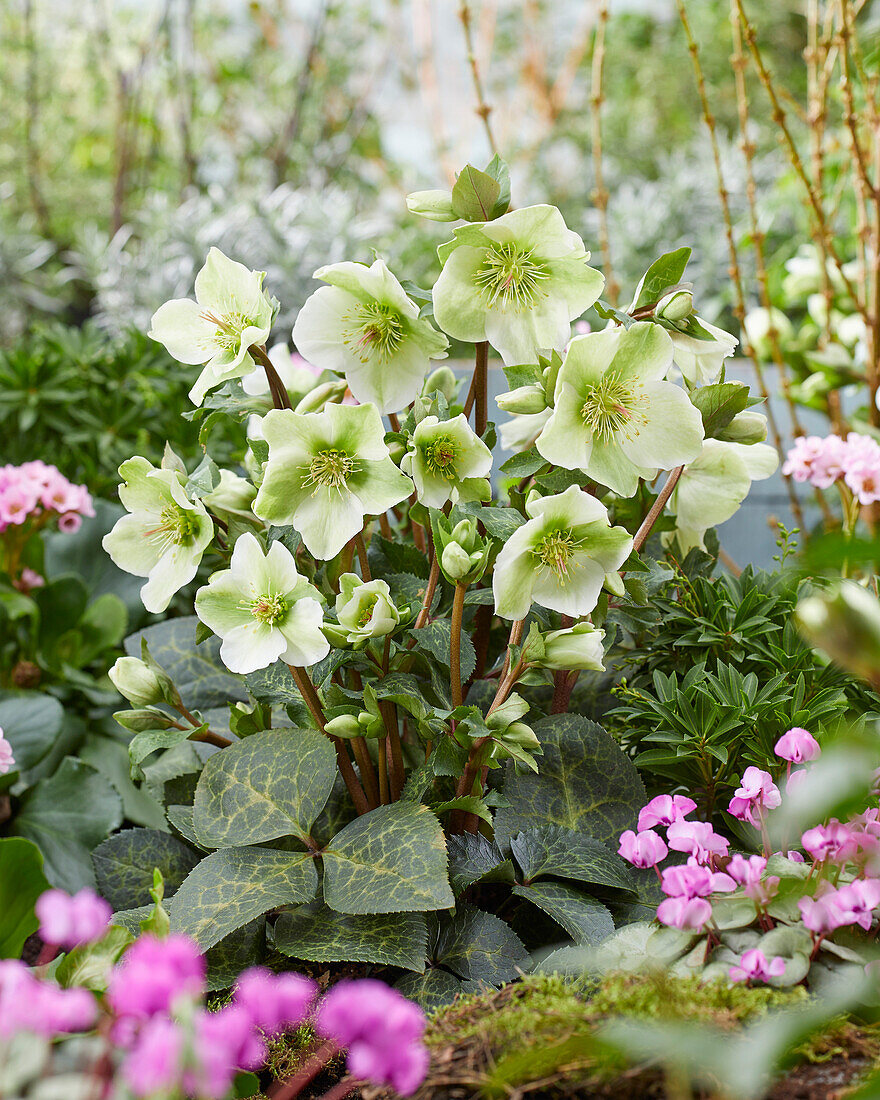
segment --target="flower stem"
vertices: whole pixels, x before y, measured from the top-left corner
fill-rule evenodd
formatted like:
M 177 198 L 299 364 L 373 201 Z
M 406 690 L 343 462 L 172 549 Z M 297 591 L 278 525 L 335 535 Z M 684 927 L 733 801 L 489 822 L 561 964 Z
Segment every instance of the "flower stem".
M 461 671 L 461 637 L 464 601 L 467 585 L 456 582 L 452 608 L 450 650 L 450 688 L 453 707 L 461 706 L 463 699 L 462 694 Z
M 362 578 L 365 582 L 371 582 L 372 576 L 367 554 L 367 550 L 362 531 L 354 538 L 355 547 L 357 552 L 361 570 Z
M 682 465 L 672 470 L 645 519 L 634 537 L 633 550 L 639 553 L 646 542 L 655 524 L 676 486 L 686 466 Z
M 253 345 L 248 349 L 251 356 L 263 366 L 272 398 L 274 407 L 278 409 L 291 409 L 292 407 L 286 388 L 264 349 L 258 345 Z
M 412 629 L 417 630 L 425 626 L 427 622 L 440 574 L 439 555 L 435 553 L 431 566 L 421 608 Z
M 366 793 L 370 810 L 379 805 L 379 791 L 376 775 L 365 739 L 361 737 L 354 737 L 351 741 L 353 753 L 359 770 L 362 783 Z
M 488 341 L 482 341 L 475 344 L 475 367 L 464 408 L 464 416 L 469 417 L 471 410 L 475 405 L 475 430 L 477 435 L 481 437 L 486 431 L 488 415 Z
M 198 733 L 190 733 L 189 740 L 198 741 L 214 745 L 218 747 L 225 747 L 231 744 L 231 740 L 226 738 L 208 729 Z M 178 711 L 195 729 L 199 729 L 204 723 L 199 722 L 193 714 L 186 708 L 182 702 L 179 702 L 176 707 Z M 176 728 L 184 728 L 175 723 Z
M 288 665 L 293 678 L 319 730 L 330 738 L 336 751 L 338 767 L 359 816 L 369 811 L 369 807 L 367 797 L 352 765 L 342 740 L 326 733 L 324 710 L 316 691 L 306 670 L 298 666 Z
M 386 805 L 390 803 L 387 760 L 387 735 L 379 740 L 378 747 L 378 770 L 380 799 L 381 805 Z

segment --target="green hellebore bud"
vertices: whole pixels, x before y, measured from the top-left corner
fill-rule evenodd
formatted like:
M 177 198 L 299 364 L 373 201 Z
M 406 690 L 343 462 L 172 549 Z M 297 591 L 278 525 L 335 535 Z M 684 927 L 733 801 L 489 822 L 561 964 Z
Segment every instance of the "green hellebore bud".
M 661 298 L 654 310 L 655 318 L 675 322 L 683 321 L 692 315 L 694 307 L 693 293 L 685 288 L 672 291 Z
M 544 387 L 536 384 L 526 384 L 496 398 L 497 405 L 503 411 L 518 414 L 532 414 L 542 412 L 547 406 Z
M 425 396 L 439 390 L 448 402 L 452 401 L 458 391 L 459 383 L 453 371 L 447 366 L 441 366 L 430 373 L 422 387 L 422 392 Z
M 570 628 L 543 634 L 544 656 L 535 663 L 545 668 L 563 670 L 604 670 L 603 657 L 603 647 L 604 631 L 595 628 L 591 623 L 584 622 L 577 624 Z
M 362 735 L 362 730 L 357 716 L 349 714 L 343 714 L 327 721 L 325 725 L 325 730 L 328 735 L 344 739 L 351 739 Z
M 167 691 L 169 687 L 174 690 L 170 678 L 151 669 L 142 659 L 126 656 L 118 658 L 108 674 L 116 689 L 135 707 L 143 707 L 168 701 Z
M 811 645 L 827 654 L 834 662 L 856 675 L 876 685 L 880 683 L 880 600 L 854 581 L 842 580 L 828 590 L 808 597 L 799 602 L 795 611 L 795 620 L 799 628 Z
M 406 453 L 406 446 L 398 440 L 394 440 L 386 444 L 390 456 L 395 465 L 399 466 Z
M 407 207 L 410 212 L 434 221 L 445 222 L 460 220 L 453 210 L 451 192 L 437 189 L 417 191 L 407 195 L 406 200 Z
M 163 712 L 150 708 L 145 709 L 137 709 L 115 712 L 113 717 L 122 727 L 134 733 L 142 732 L 146 730 L 165 729 L 171 728 L 175 720 Z
M 499 739 L 505 743 L 516 745 L 521 748 L 533 751 L 540 749 L 540 743 L 532 728 L 521 721 L 517 721 L 510 724 Z
M 762 414 L 746 410 L 735 415 L 731 422 L 723 429 L 716 434 L 716 438 L 723 441 L 751 445 L 763 442 L 767 437 L 767 418 Z
M 622 577 L 618 571 L 612 571 L 605 574 L 605 578 L 603 586 L 607 591 L 620 598 L 625 597 L 626 593 L 625 585 Z
M 482 538 L 479 534 L 476 519 L 469 515 L 451 527 L 451 521 L 441 513 L 433 512 L 433 525 L 436 549 L 440 556 L 440 567 L 447 579 L 452 583 L 470 584 L 479 579 L 487 567 L 492 540 Z
M 460 581 L 469 573 L 473 566 L 472 558 L 457 542 L 450 542 L 442 551 L 440 564 L 445 575 L 454 582 Z
M 298 403 L 294 411 L 300 413 L 318 412 L 328 404 L 336 404 L 341 403 L 347 391 L 347 382 L 343 379 L 326 382 L 317 386 L 306 394 Z

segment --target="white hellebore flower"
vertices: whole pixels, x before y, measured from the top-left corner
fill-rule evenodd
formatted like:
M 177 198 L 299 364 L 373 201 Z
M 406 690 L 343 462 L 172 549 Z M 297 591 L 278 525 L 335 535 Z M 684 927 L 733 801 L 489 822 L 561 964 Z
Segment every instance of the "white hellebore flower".
M 470 427 L 465 416 L 461 414 L 451 420 L 441 421 L 435 416 L 424 417 L 417 425 L 401 468 L 413 478 L 419 501 L 427 507 L 441 508 L 449 501 L 488 499 L 489 490 L 486 478 L 492 469 L 492 456 L 488 448 Z
M 694 547 L 704 548 L 704 537 L 707 530 L 724 522 L 733 516 L 748 494 L 752 481 L 766 479 L 774 473 L 778 465 L 778 455 L 774 447 L 760 443 L 750 445 L 713 439 L 705 440 L 700 456 L 686 467 L 667 505 L 667 511 L 677 519 L 675 536 L 683 553 Z M 671 534 L 663 540 L 671 541 Z
M 294 558 L 282 543 L 274 541 L 266 554 L 255 535 L 246 532 L 236 540 L 228 569 L 213 574 L 206 585 L 197 591 L 194 608 L 200 620 L 222 639 L 220 657 L 231 672 L 246 674 L 273 664 L 280 659 L 293 666 L 308 666 L 325 657 L 330 647 L 321 630 L 323 614 L 319 593 L 297 570 Z
M 320 288 L 309 297 L 298 314 L 293 331 L 294 342 L 303 356 L 320 368 L 344 374 L 353 395 L 361 403 L 373 402 L 384 413 L 401 410 L 413 401 L 419 392 L 432 360 L 446 358 L 448 340 L 427 321 L 419 318 L 419 309 L 380 258 L 371 265 L 349 262 L 321 267 L 313 275 L 331 285 Z
M 571 320 L 578 317 L 597 300 L 605 284 L 603 275 L 587 265 L 590 257 L 580 237 L 567 228 L 559 210 L 549 205 L 537 205 L 512 211 L 490 222 L 465 225 L 454 230 L 455 239 L 439 247 L 438 254 L 444 266 L 433 288 L 434 315 L 438 324 L 453 338 L 475 342 L 488 340 L 508 365 L 535 362 L 539 350 L 562 349 L 569 340 Z
M 118 468 L 124 482 L 119 489 L 120 500 L 130 514 L 120 518 L 110 532 L 103 537 L 102 546 L 119 568 L 134 575 L 149 578 L 140 593 L 144 607 L 153 614 L 164 611 L 175 593 L 194 578 L 204 552 L 213 537 L 213 524 L 202 502 L 188 497 L 183 487 L 180 474 L 174 469 L 157 469 L 144 457 L 132 457 Z
M 365 515 L 380 515 L 412 494 L 414 483 L 395 466 L 384 440 L 384 428 L 375 405 L 348 406 L 332 404 L 319 413 L 300 414 L 287 410 L 271 410 L 263 420 L 263 435 L 269 447 L 269 457 L 253 510 L 262 520 L 275 525 L 292 525 L 301 535 L 312 556 L 325 561 L 334 557 L 362 528 Z
M 562 670 L 604 670 L 604 630 L 598 629 L 588 622 L 581 622 L 571 627 L 547 633 L 542 636 L 545 649 L 544 655 L 537 663 L 539 667 Z
M 513 534 L 501 549 L 494 567 L 493 586 L 496 614 L 512 620 L 525 618 L 533 601 L 545 607 L 576 617 L 587 615 L 596 605 L 607 573 L 618 570 L 632 552 L 633 539 L 623 527 L 611 527 L 607 510 L 598 500 L 573 485 L 561 494 L 535 499 L 525 504 L 530 519 Z
M 719 376 L 724 360 L 733 355 L 738 344 L 736 337 L 700 318 L 698 319 L 700 327 L 713 338 L 703 339 L 672 328 L 668 329 L 674 348 L 674 362 L 689 385 L 693 386 L 713 383 Z
M 388 583 L 379 579 L 365 582 L 354 573 L 345 573 L 339 579 L 340 589 L 335 605 L 338 620 L 349 644 L 355 644 L 373 637 L 382 637 L 392 632 L 399 623 L 399 613 L 392 600 Z
M 149 336 L 164 345 L 175 359 L 185 364 L 204 364 L 204 368 L 189 395 L 194 404 L 200 405 L 207 391 L 228 380 L 248 375 L 256 365 L 248 350 L 252 345 L 265 345 L 274 319 L 275 305 L 261 288 L 265 273 L 252 271 L 227 257 L 214 246 L 209 251 L 205 264 L 195 279 L 195 300 L 177 299 L 165 303 L 153 314 Z
M 640 321 L 625 329 L 619 326 L 572 339 L 557 378 L 554 411 L 535 443 L 545 460 L 567 469 L 579 469 L 620 496 L 633 496 L 641 479 L 652 479 L 658 469 L 668 470 L 698 457 L 704 436 L 701 416 L 681 387 L 663 380 L 672 362 L 673 346 L 669 334 L 659 325 Z

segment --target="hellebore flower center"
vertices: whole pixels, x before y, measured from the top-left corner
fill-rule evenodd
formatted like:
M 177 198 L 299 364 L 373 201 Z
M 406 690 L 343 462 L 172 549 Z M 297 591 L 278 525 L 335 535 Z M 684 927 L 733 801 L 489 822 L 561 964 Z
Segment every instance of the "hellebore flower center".
M 226 313 L 219 317 L 208 309 L 200 313 L 200 317 L 217 328 L 217 333 L 211 338 L 205 341 L 205 346 L 209 348 L 212 344 L 230 352 L 238 351 L 243 331 L 248 327 L 258 327 L 258 321 L 239 312 Z
M 399 312 L 392 307 L 377 301 L 357 305 L 348 315 L 346 319 L 350 326 L 343 331 L 343 341 L 363 363 L 370 362 L 374 357 L 384 362 L 390 359 L 397 350 L 404 336 L 404 326 Z
M 356 470 L 356 462 L 344 452 L 335 448 L 330 448 L 319 452 L 314 456 L 309 464 L 309 472 L 305 483 L 316 485 L 315 493 L 320 487 L 327 487 L 341 492 L 345 487 L 348 479 Z
M 265 594 L 252 601 L 242 601 L 241 606 L 250 611 L 251 615 L 259 622 L 273 626 L 286 615 L 288 608 L 286 600 L 279 594 Z
M 432 440 L 422 448 L 425 462 L 431 473 L 450 481 L 455 480 L 456 476 L 455 463 L 457 451 L 455 441 L 448 436 L 441 436 Z
M 483 262 L 474 279 L 489 307 L 500 305 L 502 309 L 524 310 L 530 308 L 541 293 L 540 288 L 542 282 L 550 277 L 543 264 L 532 260 L 532 250 L 512 244 L 495 244 L 487 250 Z
M 544 567 L 553 572 L 558 582 L 563 585 L 570 577 L 570 560 L 575 555 L 576 544 L 570 533 L 560 529 L 543 536 L 534 553 Z M 575 569 L 578 563 L 574 563 Z
M 173 546 L 178 545 L 185 545 L 190 542 L 197 533 L 199 528 L 198 517 L 185 510 L 169 504 L 160 513 L 158 526 L 144 532 L 152 543 L 158 546 L 163 554 Z
M 618 371 L 606 372 L 598 384 L 589 388 L 581 413 L 584 424 L 592 435 L 598 436 L 603 443 L 608 443 L 618 431 L 624 431 L 628 439 L 638 434 L 638 425 L 645 422 L 645 417 L 637 415 L 637 410 L 646 403 L 644 395 L 639 392 L 643 387 L 636 379 L 623 379 Z

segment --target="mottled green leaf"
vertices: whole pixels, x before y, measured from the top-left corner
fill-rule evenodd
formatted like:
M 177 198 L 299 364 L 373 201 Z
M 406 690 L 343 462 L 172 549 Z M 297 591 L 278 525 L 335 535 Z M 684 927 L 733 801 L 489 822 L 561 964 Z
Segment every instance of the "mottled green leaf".
M 558 825 L 579 830 L 604 843 L 616 846 L 621 832 L 634 826 L 640 809 L 646 801 L 644 787 L 635 767 L 601 726 L 578 715 L 553 715 L 535 723 L 533 728 L 544 749 L 539 774 L 525 773 L 517 775 L 512 765 L 506 763 L 503 792 L 510 805 L 499 808 L 495 816 L 495 836 L 502 848 L 517 832 L 542 825 Z
M 475 502 L 459 506 L 467 513 L 472 514 L 482 522 L 488 534 L 502 541 L 506 542 L 526 520 L 518 511 L 510 507 L 483 506 Z
M 209 855 L 196 866 L 178 890 L 171 904 L 171 929 L 192 936 L 204 951 L 212 947 L 225 937 L 270 910 L 280 906 L 299 904 L 312 900 L 317 890 L 318 879 L 312 856 L 302 853 L 293 853 L 263 848 L 246 847 L 220 850 Z
M 397 966 L 420 973 L 424 971 L 427 946 L 426 918 L 420 913 L 396 913 L 376 915 L 346 915 L 335 912 L 322 903 L 315 902 L 281 914 L 275 925 L 275 947 L 284 954 L 306 961 L 327 962 L 362 962 Z
M 169 833 L 147 828 L 136 828 L 118 832 L 98 846 L 91 855 L 99 891 L 116 910 L 125 910 L 148 904 L 153 883 L 154 868 L 158 868 L 162 874 L 167 897 L 172 895 L 199 860 L 198 855 L 187 845 Z
M 330 795 L 336 773 L 336 756 L 330 741 L 317 731 L 279 729 L 256 734 L 215 754 L 206 763 L 198 782 L 193 809 L 193 828 L 201 843 L 211 847 L 233 847 L 259 843 L 290 835 L 305 838 Z
M 705 438 L 712 438 L 730 424 L 736 414 L 744 410 L 749 405 L 749 387 L 738 382 L 729 382 L 703 386 L 695 390 L 691 395 L 691 399 L 696 408 L 700 411 L 703 422 Z
M 378 808 L 350 823 L 335 837 L 323 853 L 325 898 L 328 905 L 339 912 L 354 914 L 426 911 L 448 908 L 454 904 L 447 876 L 447 853 L 442 829 L 435 815 L 426 806 L 400 802 Z
M 95 878 L 90 857 L 91 850 L 122 823 L 122 805 L 120 797 L 108 780 L 91 767 L 67 756 L 53 776 L 41 780 L 27 793 L 13 827 L 15 832 L 35 842 L 43 853 L 45 874 L 52 885 L 73 893 L 86 886 L 94 888 Z
M 459 835 L 453 835 L 448 838 L 449 876 L 452 888 L 456 895 L 477 882 L 485 881 L 515 883 L 514 867 L 511 860 L 506 858 L 496 843 L 479 834 L 466 833 Z
M 447 971 L 439 969 L 429 969 L 423 974 L 408 974 L 398 979 L 394 986 L 398 991 L 421 1006 L 429 1014 L 449 1005 L 464 991 L 464 986 L 460 979 Z
M 244 969 L 264 962 L 266 953 L 266 918 L 261 916 L 230 933 L 206 952 L 207 972 L 207 985 L 210 992 L 231 987 Z
M 547 465 L 546 461 L 533 446 L 525 451 L 514 455 L 501 465 L 500 471 L 507 476 L 521 478 L 532 476 Z
M 513 894 L 529 901 L 545 912 L 580 944 L 592 945 L 600 942 L 614 932 L 614 923 L 610 912 L 601 902 L 570 884 L 551 881 L 540 881 L 527 885 L 518 885 L 513 888 Z
M 34 913 L 34 906 L 37 899 L 50 886 L 43 872 L 43 857 L 38 847 L 28 839 L 7 837 L 0 839 L 0 958 L 19 958 L 25 939 L 38 928 L 38 921 Z
M 540 876 L 556 876 L 581 882 L 628 890 L 633 889 L 634 883 L 622 859 L 599 842 L 579 831 L 558 826 L 540 826 L 522 832 L 510 840 L 511 850 L 521 869 L 526 883 Z
M 247 701 L 247 694 L 241 679 L 228 672 L 219 659 L 220 640 L 216 638 L 209 639 L 196 647 L 196 629 L 199 621 L 195 615 L 167 620 L 139 631 L 125 639 L 125 648 L 128 655 L 141 657 L 141 638 L 146 639 L 150 653 L 157 663 L 162 666 L 174 682 L 189 710 L 225 705 L 229 701 Z
M 448 668 L 450 663 L 451 637 L 451 622 L 447 619 L 435 619 L 425 627 L 412 631 L 417 645 L 430 653 L 442 664 Z M 461 679 L 463 683 L 469 679 L 475 669 L 476 657 L 474 646 L 467 631 L 462 631 L 460 656 L 461 662 Z
M 496 916 L 465 903 L 458 903 L 454 918 L 447 918 L 442 924 L 435 955 L 437 961 L 463 979 L 482 981 L 495 986 L 515 979 L 526 964 L 528 953 L 519 938 L 507 924 Z
M 11 745 L 17 770 L 24 771 L 36 765 L 50 750 L 60 732 L 64 713 L 60 702 L 54 697 L 37 692 L 10 693 L 0 695 L 0 728 Z

